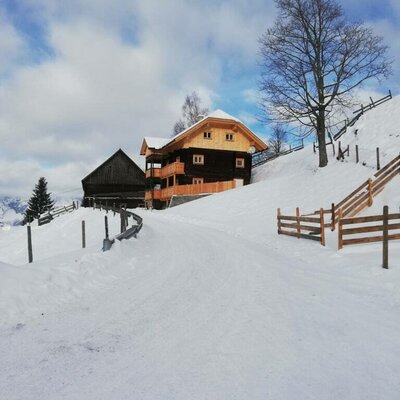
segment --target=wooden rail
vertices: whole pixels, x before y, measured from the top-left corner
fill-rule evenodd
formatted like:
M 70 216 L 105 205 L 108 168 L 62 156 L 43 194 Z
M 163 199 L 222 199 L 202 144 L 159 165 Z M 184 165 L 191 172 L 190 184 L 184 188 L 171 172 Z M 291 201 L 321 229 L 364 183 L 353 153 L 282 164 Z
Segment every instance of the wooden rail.
M 389 94 L 375 101 L 370 97 L 371 103 L 365 106 L 361 104 L 360 108 L 353 112 L 354 116 L 351 119 L 347 118 L 336 125 L 343 124 L 341 128 L 333 135 L 333 140 L 336 141 L 342 137 L 347 130 L 347 128 L 353 126 L 360 118 L 364 113 L 392 99 L 392 95 L 389 89 Z M 314 144 L 314 150 L 319 147 L 315 142 Z M 329 142 L 327 144 L 333 144 L 333 142 Z
M 105 207 L 100 203 L 94 203 L 93 207 L 101 210 L 105 210 L 108 214 L 109 210 L 115 214 L 119 213 L 121 220 L 121 232 L 112 239 L 108 239 L 108 226 L 106 221 L 106 237 L 103 242 L 103 251 L 109 250 L 115 242 L 115 240 L 120 240 L 129 239 L 133 237 L 137 237 L 137 235 L 143 227 L 143 219 L 138 215 L 132 212 L 122 208 L 111 207 L 107 205 Z M 129 222 L 130 217 L 137 223 L 128 228 Z
M 373 203 L 373 198 L 380 194 L 387 183 L 400 173 L 400 154 L 391 161 L 377 172 L 373 177 L 365 181 L 351 193 L 338 203 L 334 204 L 328 209 L 324 209 L 324 214 L 331 214 L 331 229 L 334 230 L 339 218 L 339 212 L 341 209 L 342 217 L 354 217 L 367 207 L 370 207 Z M 318 214 L 320 212 L 316 210 L 314 214 Z
M 296 215 L 292 216 L 282 215 L 280 210 L 278 207 L 277 214 L 277 220 L 278 234 L 311 240 L 320 242 L 325 247 L 324 213 L 322 208 L 320 211 L 319 217 L 301 216 L 299 208 L 296 208 Z
M 367 243 L 380 242 L 384 241 L 384 231 L 390 232 L 386 235 L 388 240 L 396 240 L 400 239 L 400 213 L 386 214 L 361 217 L 343 218 L 339 218 L 338 225 L 338 248 L 342 250 L 343 246 Z M 396 233 L 388 234 L 392 231 L 397 231 Z M 388 221 L 394 222 L 389 224 Z M 369 234 L 374 233 L 374 236 Z M 348 229 L 347 226 L 351 226 Z
M 145 196 L 145 200 L 153 199 L 157 199 L 165 201 L 170 199 L 173 195 L 193 195 L 200 194 L 217 193 L 232 189 L 236 187 L 235 179 L 231 181 L 224 181 L 204 183 L 199 184 L 183 185 L 176 185 L 165 188 L 159 189 L 155 189 L 146 191 Z
M 38 225 L 40 226 L 46 224 L 50 222 L 56 217 L 71 211 L 75 210 L 77 207 L 74 202 L 69 206 L 65 206 L 54 209 L 49 211 L 38 218 Z
M 272 153 L 272 155 L 269 149 L 253 154 L 252 159 L 252 168 L 262 165 L 277 158 L 291 153 L 300 150 L 304 148 L 304 139 L 300 139 L 300 140 L 299 144 L 295 145 L 296 146 L 289 145 L 289 149 L 286 150 L 278 153 Z

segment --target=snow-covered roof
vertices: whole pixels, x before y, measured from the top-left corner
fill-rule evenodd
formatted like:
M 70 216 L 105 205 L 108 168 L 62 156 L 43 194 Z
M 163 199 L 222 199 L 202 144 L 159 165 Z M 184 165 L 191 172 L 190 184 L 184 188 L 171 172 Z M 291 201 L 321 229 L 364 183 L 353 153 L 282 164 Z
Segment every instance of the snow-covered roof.
M 159 149 L 163 147 L 171 141 L 171 139 L 170 138 L 150 137 L 146 137 L 144 138 L 149 149 L 150 148 Z
M 207 118 L 212 118 L 225 119 L 232 120 L 237 122 L 242 123 L 239 119 L 227 113 L 220 109 L 217 109 L 200 120 L 173 137 L 171 138 L 147 137 L 144 138 L 146 142 L 148 148 L 156 149 L 160 149 L 183 135 L 194 127 L 198 125 L 202 122 Z

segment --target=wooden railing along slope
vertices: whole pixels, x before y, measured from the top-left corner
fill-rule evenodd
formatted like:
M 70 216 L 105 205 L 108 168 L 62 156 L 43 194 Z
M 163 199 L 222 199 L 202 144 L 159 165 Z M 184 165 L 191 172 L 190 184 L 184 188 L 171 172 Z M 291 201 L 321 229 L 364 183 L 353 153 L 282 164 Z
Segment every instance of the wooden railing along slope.
M 277 214 L 278 234 L 282 234 L 319 241 L 323 246 L 325 242 L 324 228 L 329 227 L 333 231 L 338 223 L 346 217 L 350 218 L 354 217 L 366 208 L 373 204 L 373 198 L 377 196 L 384 189 L 385 185 L 400 173 L 400 155 L 398 155 L 369 179 L 364 182 L 346 197 L 336 204 L 333 203 L 329 209 L 321 209 L 311 214 L 300 215 L 299 209 L 297 207 L 295 216 L 284 215 L 283 217 L 279 208 Z M 306 226 L 301 222 L 312 222 L 318 226 Z M 330 215 L 330 222 L 326 224 L 324 220 L 326 214 Z M 355 219 L 358 222 L 363 219 Z M 289 230 L 281 229 L 283 228 L 289 228 Z M 365 217 L 367 221 L 369 217 Z M 350 220 L 350 223 L 355 223 Z M 291 223 L 284 222 L 291 221 Z
M 49 211 L 38 218 L 38 225 L 40 226 L 48 223 L 52 221 L 54 218 L 66 213 L 71 212 L 77 208 L 77 207 L 74 202 L 71 205 L 67 206 L 60 207 Z
M 338 203 L 333 203 L 329 209 L 324 209 L 324 213 L 332 215 L 330 224 L 326 224 L 326 226 L 330 226 L 333 231 L 340 217 L 339 213 L 341 212 L 341 217 L 353 217 L 357 215 L 365 209 L 373 204 L 373 198 L 380 194 L 387 183 L 400 173 L 400 154 L 391 161 L 381 169 L 375 173 L 373 177 L 365 181 L 352 192 Z M 315 211 L 316 215 L 319 211 Z
M 121 221 L 121 229 L 120 234 L 116 235 L 114 238 L 110 239 L 108 232 L 108 225 L 107 216 L 105 216 L 105 236 L 106 236 L 103 242 L 103 251 L 109 250 L 115 242 L 115 240 L 121 241 L 127 239 L 134 237 L 136 238 L 137 234 L 139 233 L 143 226 L 143 219 L 138 215 L 121 207 L 122 208 L 113 207 L 106 205 L 105 206 L 100 203 L 94 203 L 93 207 L 101 210 L 105 210 L 107 214 L 110 210 L 114 215 L 119 213 Z M 130 216 L 136 224 L 134 224 L 128 228 L 129 224 L 129 220 Z
M 338 229 L 338 247 L 339 251 L 344 246 L 368 243 L 387 241 L 400 239 L 400 213 L 395 213 L 389 214 L 387 206 L 382 215 L 377 215 L 360 217 L 344 218 L 339 218 Z M 374 226 L 370 224 L 374 222 Z
M 302 138 L 295 146 L 289 145 L 289 149 L 286 150 L 278 153 L 272 153 L 269 149 L 255 153 L 252 157 L 252 168 L 262 165 L 277 158 L 294 152 L 300 150 L 304 148 L 304 141 Z

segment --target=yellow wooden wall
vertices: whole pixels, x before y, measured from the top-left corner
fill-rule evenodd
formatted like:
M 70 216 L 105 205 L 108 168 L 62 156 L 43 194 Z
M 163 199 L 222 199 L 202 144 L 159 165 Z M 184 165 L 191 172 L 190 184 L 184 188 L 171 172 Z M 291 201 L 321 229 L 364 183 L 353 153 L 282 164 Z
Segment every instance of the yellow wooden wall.
M 253 142 L 238 129 L 236 132 L 227 128 L 211 127 L 209 128 L 204 128 L 191 134 L 190 136 L 184 139 L 184 143 L 181 144 L 181 148 L 201 148 L 223 150 L 247 152 L 250 146 L 254 144 Z M 202 134 L 206 131 L 211 132 L 212 139 L 205 139 Z M 226 136 L 227 132 L 233 134 L 233 141 L 227 141 Z

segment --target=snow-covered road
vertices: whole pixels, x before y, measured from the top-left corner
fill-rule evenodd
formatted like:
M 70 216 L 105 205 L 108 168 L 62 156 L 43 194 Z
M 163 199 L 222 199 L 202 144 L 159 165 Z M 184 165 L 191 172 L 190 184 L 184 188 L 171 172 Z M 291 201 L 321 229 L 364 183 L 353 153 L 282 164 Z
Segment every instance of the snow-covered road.
M 338 275 L 337 270 L 330 271 L 330 264 L 337 256 L 333 251 L 317 252 L 309 257 L 300 257 L 311 245 L 283 239 L 283 248 L 276 248 L 278 242 L 262 245 L 246 238 L 157 214 L 146 213 L 144 228 L 138 240 L 122 242 L 104 256 L 112 266 L 114 278 L 105 285 L 89 288 L 77 299 L 42 315 L 0 330 L 0 398 L 5 400 L 50 399 L 295 399 L 395 399 L 400 391 L 399 365 L 400 355 L 400 320 L 397 316 L 398 305 L 384 289 L 386 284 L 371 286 L 349 274 Z M 326 265 L 319 264 L 324 258 Z

